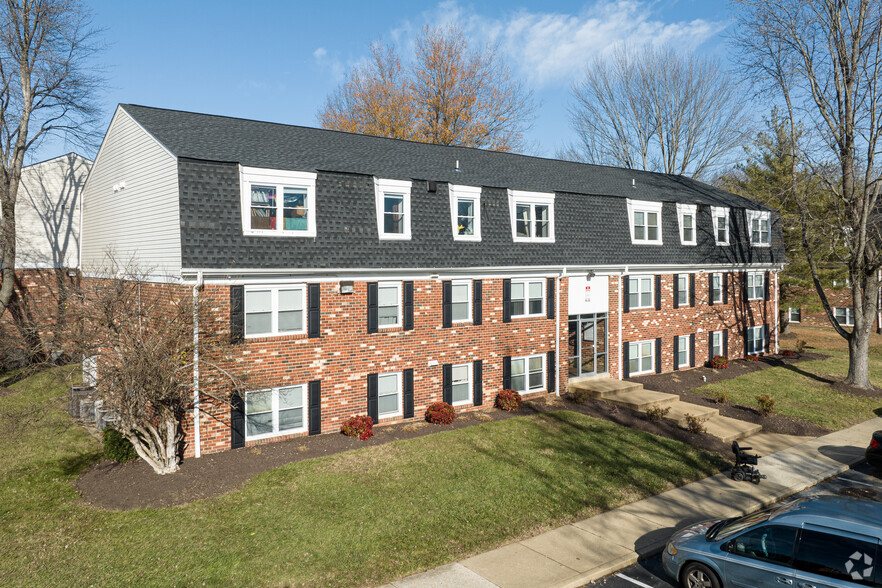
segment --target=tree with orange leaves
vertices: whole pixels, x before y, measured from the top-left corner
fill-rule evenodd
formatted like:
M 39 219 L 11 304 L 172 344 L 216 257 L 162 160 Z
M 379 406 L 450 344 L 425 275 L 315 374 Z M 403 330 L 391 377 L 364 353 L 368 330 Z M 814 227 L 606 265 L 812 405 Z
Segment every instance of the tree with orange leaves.
M 380 42 L 371 43 L 371 61 L 353 67 L 342 84 L 327 100 L 318 117 L 323 128 L 446 145 L 457 145 L 503 151 L 519 151 L 525 147 L 524 134 L 531 124 L 535 108 L 531 94 L 512 75 L 510 69 L 491 45 L 471 49 L 461 29 L 449 26 L 422 29 L 415 39 L 413 59 L 404 65 L 395 49 Z

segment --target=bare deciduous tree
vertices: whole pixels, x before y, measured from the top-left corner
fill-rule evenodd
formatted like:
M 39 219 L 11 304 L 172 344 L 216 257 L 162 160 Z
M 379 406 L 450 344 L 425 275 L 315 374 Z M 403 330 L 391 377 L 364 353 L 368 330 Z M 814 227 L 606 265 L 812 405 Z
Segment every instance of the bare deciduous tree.
M 640 49 L 619 47 L 608 56 L 601 56 L 588 66 L 583 80 L 574 84 L 570 113 L 571 123 L 581 139 L 562 156 L 593 163 L 696 177 L 706 175 L 737 147 L 743 145 L 751 133 L 750 120 L 738 87 L 716 60 L 648 45 Z
M 792 139 L 793 158 L 812 171 L 815 180 L 832 196 L 832 205 L 820 219 L 814 212 L 811 196 L 793 174 L 789 193 L 799 210 L 803 245 L 815 288 L 830 322 L 849 345 L 849 368 L 847 382 L 863 388 L 871 387 L 868 362 L 869 338 L 878 309 L 879 271 L 882 266 L 882 234 L 878 206 L 882 178 L 876 160 L 882 128 L 882 78 L 882 5 L 876 0 L 736 0 L 741 8 L 737 37 L 743 67 L 760 88 L 782 104 L 792 135 L 801 127 L 808 131 L 802 143 Z M 847 266 L 851 284 L 854 328 L 849 332 L 837 323 L 819 277 L 819 260 L 824 259 L 815 245 L 819 226 L 825 239 L 843 244 L 841 262 Z
M 49 136 L 61 136 L 71 141 L 91 145 L 95 137 L 95 124 L 98 111 L 95 98 L 102 79 L 92 65 L 92 58 L 100 48 L 96 43 L 97 31 L 92 27 L 88 11 L 77 0 L 1 0 L 0 5 L 0 317 L 13 301 L 16 261 L 16 224 L 15 211 L 24 160 L 27 153 Z

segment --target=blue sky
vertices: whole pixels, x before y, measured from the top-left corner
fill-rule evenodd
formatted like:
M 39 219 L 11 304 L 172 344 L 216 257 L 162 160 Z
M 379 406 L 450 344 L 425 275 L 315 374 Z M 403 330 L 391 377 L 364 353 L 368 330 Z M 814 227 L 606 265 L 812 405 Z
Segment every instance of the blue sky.
M 107 73 L 107 91 L 101 99 L 107 123 L 117 103 L 125 102 L 317 127 L 316 114 L 330 92 L 341 82 L 347 68 L 365 58 L 370 41 L 380 38 L 399 45 L 404 55 L 413 32 L 427 24 L 459 23 L 473 39 L 496 42 L 515 72 L 534 93 L 539 106 L 535 123 L 528 136 L 534 154 L 548 156 L 575 139 L 566 117 L 571 85 L 589 60 L 618 43 L 664 42 L 725 58 L 725 35 L 732 21 L 727 0 L 691 0 L 555 2 L 552 9 L 547 2 L 461 2 L 419 3 L 395 0 L 336 2 L 253 1 L 83 0 L 94 12 L 95 25 L 103 28 L 107 51 L 100 57 Z M 33 160 L 46 159 L 67 149 L 58 142 L 45 144 Z

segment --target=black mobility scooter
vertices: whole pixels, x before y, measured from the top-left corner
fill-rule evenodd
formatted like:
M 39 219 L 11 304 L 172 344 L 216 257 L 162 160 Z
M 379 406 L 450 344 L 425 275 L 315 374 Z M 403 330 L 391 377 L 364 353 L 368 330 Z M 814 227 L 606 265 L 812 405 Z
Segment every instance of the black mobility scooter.
M 760 474 L 759 470 L 755 467 L 758 463 L 759 455 L 745 453 L 753 449 L 750 447 L 740 447 L 737 441 L 733 441 L 731 448 L 735 458 L 735 464 L 731 472 L 731 476 L 733 480 L 738 481 L 749 480 L 755 484 L 759 484 L 760 480 L 767 476 Z

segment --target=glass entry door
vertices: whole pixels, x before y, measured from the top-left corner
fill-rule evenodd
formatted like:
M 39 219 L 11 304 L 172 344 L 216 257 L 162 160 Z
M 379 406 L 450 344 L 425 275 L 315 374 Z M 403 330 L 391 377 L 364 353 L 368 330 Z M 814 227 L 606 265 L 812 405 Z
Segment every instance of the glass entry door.
M 569 317 L 569 376 L 575 377 L 605 373 L 607 372 L 607 318 L 605 313 L 594 314 L 576 315 Z

